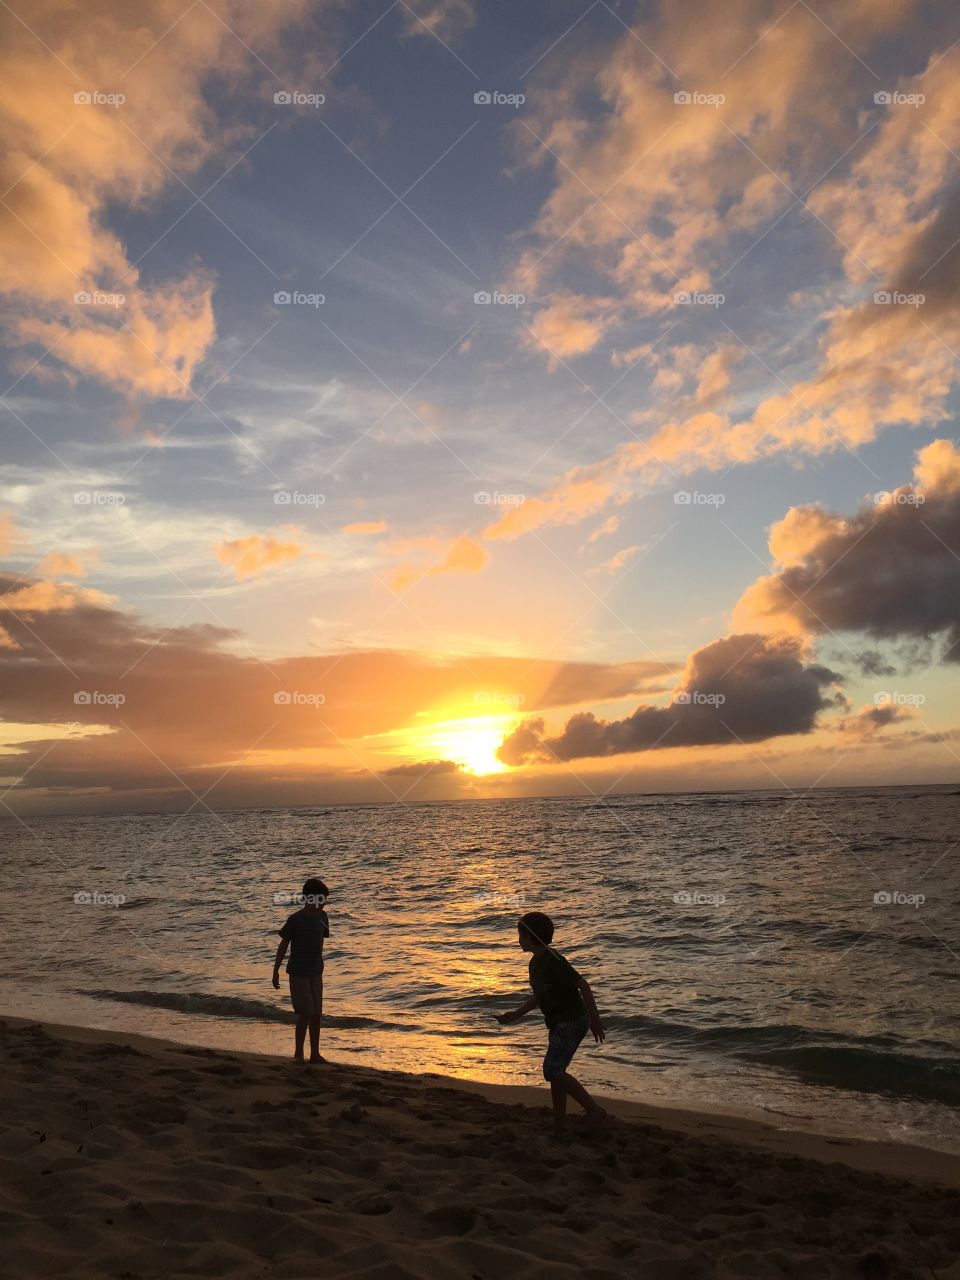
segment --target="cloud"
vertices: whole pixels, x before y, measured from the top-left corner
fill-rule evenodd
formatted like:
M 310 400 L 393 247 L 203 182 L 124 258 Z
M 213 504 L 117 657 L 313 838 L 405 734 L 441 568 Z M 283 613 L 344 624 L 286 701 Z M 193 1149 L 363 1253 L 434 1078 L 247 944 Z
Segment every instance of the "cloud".
M 608 560 L 590 570 L 593 575 L 603 573 L 612 575 L 620 572 L 640 553 L 645 549 L 640 545 L 632 545 L 621 549 Z
M 407 564 L 403 566 L 394 575 L 390 586 L 396 591 L 403 591 L 424 578 L 442 576 L 448 574 L 473 574 L 481 572 L 490 559 L 489 553 L 479 542 L 468 536 L 460 536 L 446 545 L 432 565 L 424 569 Z M 432 549 L 435 544 L 431 538 L 419 541 Z
M 155 794 L 192 801 L 185 787 L 201 792 L 214 785 L 208 804 L 296 797 L 305 804 L 322 778 L 342 796 L 391 798 L 374 779 L 394 763 L 369 745 L 389 734 L 402 745 L 406 729 L 422 732 L 425 713 L 448 719 L 451 707 L 486 716 L 493 701 L 537 710 L 633 696 L 668 683 L 675 668 L 663 663 L 570 663 L 526 657 L 450 656 L 444 660 L 415 653 L 356 651 L 265 658 L 253 652 L 238 632 L 207 625 L 164 627 L 111 605 L 105 597 L 76 585 L 24 581 L 11 574 L 0 577 L 0 607 L 11 600 L 19 606 L 0 611 L 10 643 L 0 642 L 0 720 L 9 725 L 33 726 L 5 756 L 5 776 L 24 778 L 12 794 L 42 808 L 54 794 L 105 808 L 113 796 L 127 795 L 126 805 Z M 104 730 L 95 737 L 65 737 L 53 727 L 67 723 Z M 222 787 L 216 780 L 230 770 Z
M 344 525 L 341 529 L 342 533 L 350 535 L 372 535 L 386 532 L 388 527 L 386 520 L 373 520 L 375 521 L 356 522 Z
M 939 439 L 918 452 L 913 481 L 864 504 L 854 516 L 842 516 L 812 505 L 793 508 L 771 529 L 769 543 L 778 571 L 759 579 L 742 596 L 733 615 L 739 625 L 762 625 L 772 630 L 792 629 L 801 634 L 820 635 L 830 632 L 860 632 L 876 640 L 944 638 L 947 660 L 960 662 L 960 452 L 952 442 Z
M 294 526 L 283 526 L 285 532 L 291 536 L 279 538 L 269 534 L 257 534 L 221 542 L 214 549 L 217 558 L 221 564 L 232 567 L 235 577 L 239 581 L 251 578 L 296 559 L 308 553 L 300 531 Z
M 383 771 L 384 776 L 391 776 L 421 778 L 436 774 L 453 774 L 461 772 L 461 766 L 452 760 L 446 759 L 438 759 L 436 760 L 413 762 L 392 767 Z
M 22 542 L 26 540 L 24 535 L 19 529 L 9 513 L 0 510 L 0 555 L 7 554 Z
M 237 154 L 256 137 L 247 126 L 228 121 L 213 104 L 231 101 L 221 90 L 242 81 L 248 96 L 259 64 L 244 45 L 272 59 L 282 30 L 304 16 L 307 0 L 292 0 L 281 17 L 250 0 L 180 8 L 169 0 L 151 0 L 132 6 L 113 0 L 35 7 L 28 26 L 6 7 L 0 15 L 0 78 L 7 88 L 0 106 L 0 137 L 5 155 L 0 174 L 5 194 L 0 210 L 0 277 L 7 303 L 3 331 L 9 344 L 23 352 L 18 365 L 39 377 L 57 370 L 69 380 L 80 373 L 123 392 L 183 398 L 215 335 L 212 274 L 195 263 L 168 279 L 155 280 L 147 240 L 142 270 L 109 224 L 115 208 L 142 209 L 171 186 L 188 206 L 195 197 L 178 182 L 192 185 L 201 166 L 216 157 Z M 216 98 L 206 93 L 207 81 L 216 76 L 221 92 Z
M 654 749 L 759 742 L 779 736 L 810 733 L 814 729 L 819 712 L 837 704 L 837 696 L 827 697 L 823 691 L 840 678 L 827 668 L 807 662 L 803 645 L 795 638 L 736 633 L 716 641 L 691 654 L 681 684 L 666 708 L 645 704 L 620 721 L 601 721 L 588 711 L 572 716 L 559 736 L 546 736 L 542 717 L 525 722 L 500 745 L 497 755 L 505 764 L 514 765 L 616 755 Z
M 671 476 L 752 463 L 777 454 L 800 456 L 860 447 L 891 426 L 920 426 L 941 421 L 957 375 L 954 353 L 960 338 L 960 197 L 954 189 L 955 154 L 960 147 L 960 50 L 950 48 L 949 24 L 937 16 L 922 30 L 909 26 L 915 5 L 842 0 L 832 11 L 831 32 L 802 4 L 778 14 L 759 0 L 744 0 L 727 8 L 722 23 L 702 4 L 704 39 L 690 39 L 691 6 L 664 7 L 604 54 L 588 46 L 535 98 L 531 126 L 556 158 L 555 185 L 533 229 L 534 244 L 517 269 L 525 290 L 549 299 L 529 325 L 536 335 L 557 334 L 554 355 L 586 353 L 619 327 L 649 316 L 675 318 L 677 290 L 710 289 L 712 279 L 748 254 L 795 201 L 840 257 L 841 272 L 819 302 L 820 314 L 800 317 L 810 338 L 801 377 L 756 390 L 770 352 L 754 359 L 727 329 L 713 347 L 641 345 L 612 356 L 614 363 L 646 360 L 665 403 L 636 411 L 631 421 L 654 429 L 589 464 L 574 467 L 492 525 L 484 536 L 509 539 L 548 525 L 576 523 Z M 874 106 L 875 78 L 853 65 L 844 43 L 865 50 L 896 33 L 922 71 L 889 87 L 926 97 L 917 108 Z M 545 278 L 574 269 L 605 278 L 609 291 L 576 295 L 545 288 Z M 676 87 L 707 93 L 718 89 L 717 73 L 730 66 L 720 107 L 677 105 Z M 523 122 L 517 127 L 532 160 L 544 164 L 546 153 Z M 918 305 L 876 302 L 874 297 L 924 296 Z M 774 315 L 781 305 L 774 295 L 763 300 Z M 609 110 L 594 110 L 597 93 Z
M 37 565 L 37 572 L 41 575 L 51 577 L 67 577 L 86 578 L 90 565 L 96 563 L 98 556 L 98 548 L 89 548 L 74 554 L 51 552 L 44 556 Z
M 445 42 L 453 42 L 476 23 L 476 14 L 474 0 L 405 0 L 402 6 L 405 34 L 409 36 L 435 36 Z

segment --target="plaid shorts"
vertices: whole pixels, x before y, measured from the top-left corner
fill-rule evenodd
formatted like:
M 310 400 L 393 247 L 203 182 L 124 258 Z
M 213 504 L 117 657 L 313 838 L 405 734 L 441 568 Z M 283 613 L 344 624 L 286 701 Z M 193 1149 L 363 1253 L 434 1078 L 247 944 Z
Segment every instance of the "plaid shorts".
M 550 1081 L 557 1079 L 564 1074 L 587 1031 L 589 1026 L 589 1017 L 585 1014 L 581 1019 L 557 1023 L 549 1029 L 548 1046 L 543 1063 L 543 1075 L 545 1080 Z

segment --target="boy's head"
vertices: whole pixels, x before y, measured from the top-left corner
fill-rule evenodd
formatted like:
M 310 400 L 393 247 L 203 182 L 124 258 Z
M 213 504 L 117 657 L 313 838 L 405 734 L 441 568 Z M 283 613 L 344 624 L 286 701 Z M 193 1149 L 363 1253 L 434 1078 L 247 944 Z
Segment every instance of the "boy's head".
M 311 877 L 304 882 L 302 893 L 304 906 L 317 908 L 323 907 L 329 895 L 328 887 L 322 880 L 316 877 Z
M 551 944 L 554 934 L 554 923 L 546 914 L 538 912 L 530 912 L 521 917 L 518 923 L 518 938 L 521 949 L 525 951 L 532 951 L 541 946 L 545 947 Z

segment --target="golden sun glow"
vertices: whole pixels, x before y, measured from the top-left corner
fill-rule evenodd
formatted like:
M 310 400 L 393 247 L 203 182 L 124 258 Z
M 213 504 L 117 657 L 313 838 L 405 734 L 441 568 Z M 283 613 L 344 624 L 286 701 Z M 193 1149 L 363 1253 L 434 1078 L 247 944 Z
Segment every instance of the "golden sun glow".
M 468 771 L 477 774 L 489 774 L 503 771 L 506 767 L 496 756 L 496 749 L 513 726 L 514 717 L 488 717 L 447 721 L 430 727 L 421 740 L 438 759 L 450 759 Z

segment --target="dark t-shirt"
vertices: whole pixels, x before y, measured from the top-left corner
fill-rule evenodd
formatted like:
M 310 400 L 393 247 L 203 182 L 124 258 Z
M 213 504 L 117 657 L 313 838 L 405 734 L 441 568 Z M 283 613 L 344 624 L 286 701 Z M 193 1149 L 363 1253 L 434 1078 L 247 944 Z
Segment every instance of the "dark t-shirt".
M 587 1011 L 578 987 L 581 976 L 566 959 L 554 950 L 549 949 L 542 954 L 531 957 L 529 964 L 530 984 L 548 1029 L 561 1022 L 576 1021 L 584 1017 Z
M 290 941 L 290 951 L 286 971 L 288 975 L 296 977 L 312 977 L 323 973 L 323 949 L 324 939 L 329 936 L 329 923 L 326 911 L 310 912 L 302 909 L 289 917 L 280 931 L 280 936 Z

